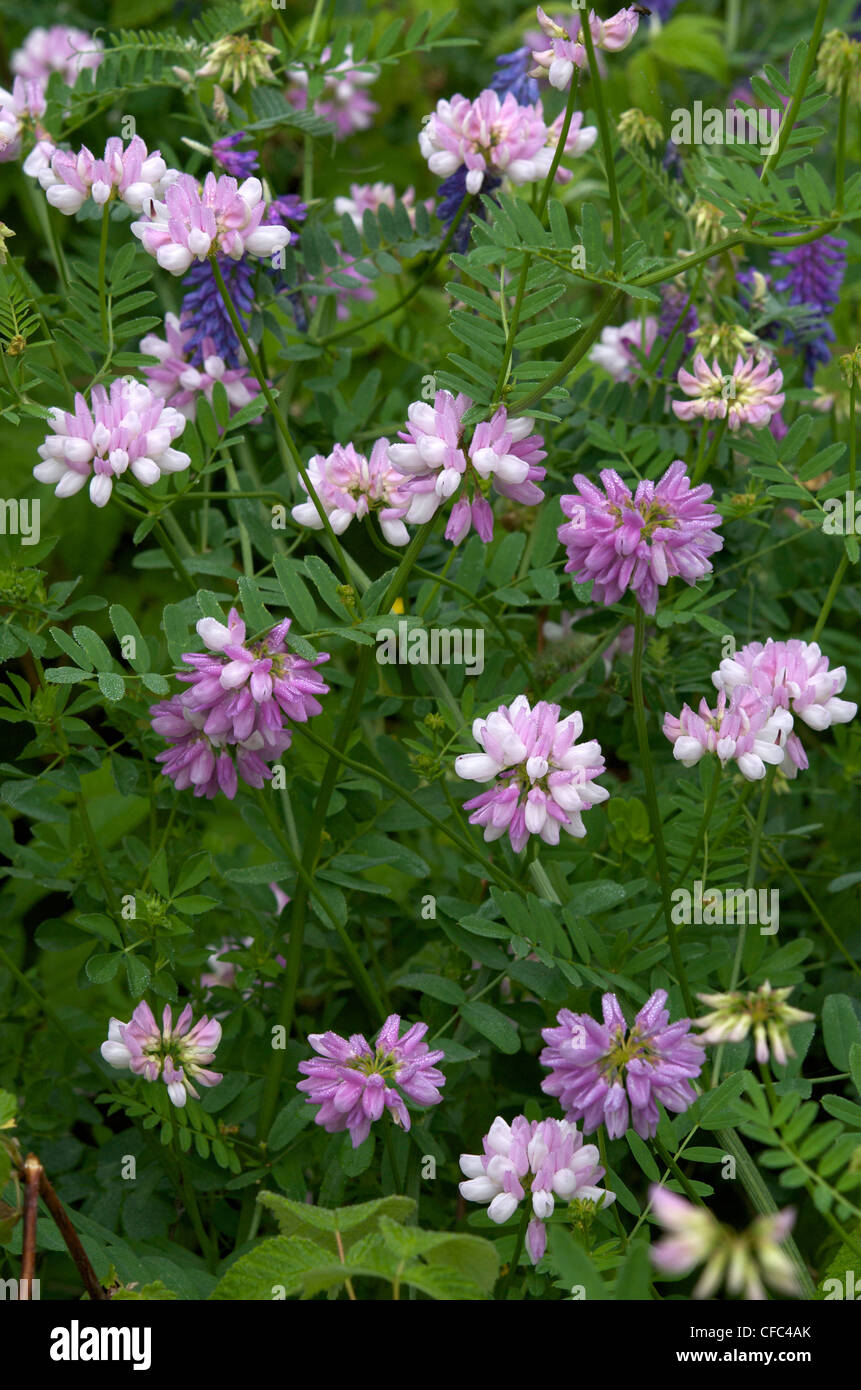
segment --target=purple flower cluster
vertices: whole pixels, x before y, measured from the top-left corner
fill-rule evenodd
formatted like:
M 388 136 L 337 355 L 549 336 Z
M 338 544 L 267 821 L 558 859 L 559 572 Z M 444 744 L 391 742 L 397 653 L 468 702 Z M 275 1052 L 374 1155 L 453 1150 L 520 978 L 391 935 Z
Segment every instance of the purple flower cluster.
M 439 1103 L 445 1078 L 436 1065 L 445 1055 L 442 1050 L 430 1051 L 424 1039 L 428 1024 L 416 1022 L 399 1038 L 401 1019 L 395 1014 L 387 1018 L 378 1035 L 373 1050 L 363 1035 L 355 1034 L 347 1039 L 331 1031 L 309 1035 L 309 1043 L 320 1056 L 299 1063 L 299 1071 L 309 1079 L 297 1083 L 297 1088 L 307 1094 L 307 1103 L 320 1106 L 314 1121 L 330 1132 L 349 1131 L 354 1149 L 369 1136 L 371 1125 L 388 1109 L 395 1123 L 409 1131 L 412 1120 L 400 1092 L 420 1107 Z
M 809 307 L 813 317 L 812 325 L 799 334 L 788 338 L 800 347 L 804 363 L 803 379 L 806 386 L 812 386 L 817 365 L 829 361 L 830 354 L 827 344 L 835 340 L 835 332 L 828 319 L 837 306 L 846 269 L 846 241 L 827 234 L 812 243 L 772 253 L 770 261 L 773 268 L 786 270 L 783 278 L 775 282 L 774 289 L 779 292 L 789 291 L 789 304 Z
M 657 483 L 641 480 L 634 496 L 614 469 L 601 470 L 603 491 L 583 475 L 576 475 L 573 481 L 579 492 L 561 496 L 561 508 L 568 520 L 557 531 L 569 557 L 565 568 L 579 584 L 593 580 L 593 598 L 604 605 L 615 603 L 630 588 L 646 613 L 655 614 L 659 588 L 676 576 L 692 586 L 712 569 L 708 557 L 722 548 L 723 541 L 717 530 L 721 518 L 709 499 L 713 490 L 707 485 L 692 487 L 684 462 L 675 460 Z
M 592 1133 L 604 1122 L 609 1139 L 622 1137 L 631 1123 L 642 1139 L 653 1138 L 659 1122 L 658 1102 L 677 1114 L 688 1109 L 696 1097 L 691 1081 L 700 1075 L 706 1054 L 700 1042 L 690 1034 L 691 1021 L 685 1018 L 670 1024 L 666 991 L 659 988 L 639 1011 L 630 1030 L 615 995 L 609 992 L 602 997 L 603 1024 L 585 1014 L 575 1014 L 564 1008 L 557 1014 L 558 1027 L 542 1030 L 546 1045 L 539 1060 L 551 1073 L 541 1084 L 547 1094 L 557 1096 L 569 1121 L 582 1121 L 584 1133 Z
M 323 710 L 317 697 L 329 690 L 314 668 L 329 658 L 322 652 L 312 662 L 287 651 L 285 639 L 292 620 L 285 619 L 260 639 L 246 643 L 246 626 L 235 608 L 230 610 L 227 626 L 212 617 L 199 620 L 196 631 L 209 650 L 205 653 L 187 653 L 182 659 L 193 669 L 178 676 L 190 688 L 151 707 L 152 727 L 172 745 L 155 759 L 180 791 L 193 786 L 195 795 L 213 799 L 221 790 L 230 800 L 236 795 L 239 779 L 258 789 L 272 776 L 268 763 L 276 760 L 291 744 L 290 722 L 304 722 Z

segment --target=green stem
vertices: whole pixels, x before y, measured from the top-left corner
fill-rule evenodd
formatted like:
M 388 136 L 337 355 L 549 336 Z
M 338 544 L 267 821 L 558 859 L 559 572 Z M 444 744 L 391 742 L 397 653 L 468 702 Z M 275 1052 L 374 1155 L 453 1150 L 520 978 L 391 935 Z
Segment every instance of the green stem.
M 523 1205 L 523 1209 L 518 1227 L 514 1251 L 506 1274 L 501 1284 L 497 1298 L 500 1302 L 506 1300 L 510 1286 L 514 1277 L 523 1249 L 527 1230 L 532 1214 L 532 1207 L 529 1193 L 526 1194 Z
M 293 463 L 301 476 L 310 499 L 314 505 L 346 583 L 351 584 L 350 573 L 340 544 L 332 529 L 327 512 L 315 491 L 286 422 L 278 408 L 257 354 L 245 332 L 226 285 L 216 255 L 209 259 L 214 277 L 232 325 L 268 406 L 277 430 L 284 441 Z
M 828 0 L 819 0 L 813 30 L 798 84 L 782 121 L 776 145 L 765 160 L 760 179 L 765 181 L 772 165 L 776 166 L 780 163 L 804 97 L 807 85 L 815 63 L 828 6 Z
M 672 920 L 669 872 L 648 736 L 642 678 L 645 637 L 645 613 L 638 602 L 635 608 L 635 638 L 632 665 L 632 683 L 633 707 L 638 743 L 644 778 L 647 804 L 658 865 L 666 930 L 677 977 L 689 1016 L 694 1017 L 695 1007 L 680 950 L 676 926 Z
M 602 145 L 612 218 L 614 263 L 617 277 L 622 275 L 623 253 L 621 221 L 621 210 L 615 172 L 614 153 L 601 76 L 598 67 L 590 25 L 588 20 L 581 24 L 581 33 L 588 58 L 588 64 Z
M 844 196 L 847 128 L 849 87 L 848 78 L 844 78 L 841 86 L 838 125 L 836 157 L 836 198 L 835 207 L 837 212 L 842 214 L 844 209 Z
M 196 594 L 197 586 L 189 574 L 176 548 L 168 536 L 164 526 L 161 522 L 157 522 L 153 529 L 160 546 L 171 563 L 177 576 L 187 587 L 190 594 Z
M 728 421 L 727 415 L 717 423 L 712 440 L 707 452 L 698 464 L 693 474 L 692 485 L 696 486 L 705 476 L 716 457 L 721 442 L 727 429 Z M 707 437 L 707 429 L 704 433 Z
M 106 264 L 110 206 L 110 202 L 106 202 L 103 208 L 102 215 L 98 270 L 99 301 L 100 305 L 101 329 L 103 341 L 107 344 L 108 338 L 108 323 L 106 281 Z

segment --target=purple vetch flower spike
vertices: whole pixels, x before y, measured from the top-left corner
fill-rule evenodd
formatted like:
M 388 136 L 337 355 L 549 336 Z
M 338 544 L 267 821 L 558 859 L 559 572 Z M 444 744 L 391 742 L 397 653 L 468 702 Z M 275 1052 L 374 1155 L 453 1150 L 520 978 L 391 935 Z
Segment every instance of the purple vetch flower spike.
M 314 1121 L 331 1133 L 349 1130 L 353 1148 L 358 1148 L 368 1136 L 371 1126 L 387 1108 L 395 1123 L 409 1131 L 411 1120 L 410 1113 L 398 1091 L 403 1091 L 409 1100 L 422 1107 L 440 1103 L 445 1077 L 435 1064 L 444 1058 L 443 1050 L 430 1051 L 424 1039 L 427 1029 L 426 1023 L 415 1023 L 399 1038 L 401 1021 L 399 1015 L 390 1015 L 380 1029 L 373 1051 L 364 1036 L 356 1034 L 347 1039 L 330 1031 L 308 1037 L 310 1044 L 320 1056 L 299 1063 L 299 1070 L 309 1079 L 297 1082 L 297 1089 L 306 1093 L 307 1103 L 320 1106 Z
M 565 1202 L 582 1201 L 605 1207 L 615 1201 L 615 1194 L 597 1186 L 605 1174 L 596 1145 L 583 1145 L 583 1138 L 576 1125 L 566 1120 L 550 1119 L 530 1122 L 522 1115 L 515 1118 L 510 1126 L 498 1115 L 483 1140 L 483 1154 L 460 1154 L 460 1167 L 466 1178 L 458 1187 L 465 1200 L 487 1204 L 489 1218 L 499 1225 L 506 1222 L 526 1197 L 530 1196 L 533 1215 L 527 1230 L 526 1244 L 531 1262 L 537 1266 L 546 1249 L 546 1221 L 553 1213 L 557 1196 Z
M 91 502 L 100 508 L 110 500 L 114 481 L 128 469 L 143 486 L 152 486 L 164 474 L 182 471 L 190 465 L 190 456 L 172 447 L 185 428 L 186 420 L 178 410 L 166 405 L 149 386 L 130 378 L 115 380 L 108 391 L 102 384 L 93 387 L 90 406 L 80 393 L 76 393 L 74 413 L 55 408 L 47 415 L 52 431 L 38 449 L 42 462 L 33 467 L 33 476 L 40 482 L 55 486 L 56 497 L 70 498 L 88 483 Z
M 593 780 L 605 772 L 604 759 L 598 742 L 576 743 L 583 729 L 583 718 L 577 711 L 560 720 L 560 706 L 539 701 L 533 708 L 522 694 L 508 707 L 504 705 L 485 718 L 475 719 L 471 731 L 484 752 L 461 755 L 455 761 L 456 775 L 467 780 L 495 783 L 491 789 L 464 803 L 471 824 L 482 825 L 485 841 L 493 841 L 507 833 L 514 851 L 519 854 L 533 833 L 549 844 L 558 844 L 561 831 L 578 838 L 586 835 L 581 813 L 608 798 L 610 793 Z
M 237 369 L 244 360 L 240 343 L 221 295 L 210 262 L 206 260 L 193 264 L 182 282 L 188 288 L 183 299 L 180 315 L 182 329 L 190 334 L 185 343 L 185 351 L 191 363 L 203 367 L 205 344 L 211 343 L 213 352 L 231 369 Z M 246 258 L 235 261 L 226 256 L 218 256 L 218 265 L 238 317 L 246 333 L 255 300 L 251 284 L 253 272 L 251 264 Z
M 709 366 L 702 354 L 698 352 L 693 361 L 693 374 L 681 367 L 677 376 L 678 384 L 689 399 L 672 402 L 672 408 L 677 418 L 684 421 L 726 419 L 732 432 L 736 432 L 745 425 L 758 429 L 768 425 L 773 415 L 780 411 L 785 401 L 782 373 L 769 357 L 737 357 L 732 372 L 724 374 L 716 360 Z
M 142 1001 L 136 1008 L 128 1024 L 114 1018 L 110 1020 L 108 1038 L 101 1046 L 101 1056 L 115 1069 L 128 1070 L 152 1083 L 162 1078 L 173 1106 L 184 1107 L 189 1096 L 200 1099 L 194 1083 L 207 1087 L 216 1086 L 222 1079 L 222 1074 L 209 1070 L 208 1065 L 213 1059 L 221 1038 L 221 1024 L 204 1016 L 192 1026 L 192 1007 L 187 1004 L 174 1025 L 170 1005 L 165 1005 L 160 1026 L 146 1001 Z
M 368 458 L 358 453 L 352 444 L 336 445 L 328 456 L 316 455 L 309 460 L 307 470 L 313 489 L 325 510 L 334 533 L 340 536 L 354 519 L 362 520 L 372 512 L 377 512 L 381 531 L 390 544 L 400 546 L 408 544 L 409 535 L 403 521 L 411 500 L 407 486 L 408 480 L 390 462 L 388 439 L 383 438 L 376 441 Z M 323 523 L 313 502 L 309 500 L 293 506 L 292 516 L 300 525 L 322 530 Z
M 714 711 L 703 698 L 696 713 L 686 703 L 678 717 L 666 712 L 662 731 L 672 743 L 674 757 L 688 767 L 695 766 L 706 753 L 716 754 L 723 767 L 730 760 L 735 761 L 742 775 L 749 780 L 762 780 L 766 774 L 766 765 L 784 766 L 787 752 L 787 740 L 792 735 L 793 719 L 787 710 L 776 708 L 750 685 L 736 687 L 729 699 L 726 690 L 721 690 Z
M 247 138 L 243 130 L 221 137 L 212 144 L 212 154 L 216 161 L 227 174 L 238 179 L 244 179 L 253 174 L 259 169 L 259 159 L 255 149 L 241 150 L 237 147 Z
M 532 52 L 527 45 L 508 53 L 500 54 L 496 59 L 496 69 L 489 85 L 501 98 L 510 92 L 520 105 L 534 104 L 539 98 L 539 83 L 530 71 L 533 65 Z
M 592 598 L 603 605 L 614 604 L 630 588 L 647 614 L 655 614 L 659 589 L 675 576 L 692 585 L 712 570 L 709 557 L 724 546 L 717 529 L 722 519 L 710 500 L 713 491 L 709 485 L 692 486 L 684 462 L 675 460 L 657 483 L 641 480 L 634 496 L 615 470 L 605 468 L 600 475 L 604 491 L 582 474 L 572 479 L 579 492 L 561 496 L 560 505 L 568 521 L 557 530 L 568 556 L 565 568 L 578 584 L 593 580 Z
M 682 345 L 684 355 L 688 355 L 694 344 L 693 334 L 698 326 L 698 315 L 696 307 L 689 300 L 689 295 L 684 285 L 669 281 L 661 289 L 662 304 L 657 335 L 664 344 L 677 329 Z
M 828 321 L 839 301 L 841 288 L 846 270 L 846 241 L 827 234 L 812 243 L 773 252 L 769 260 L 773 268 L 786 270 L 785 276 L 774 284 L 777 292 L 789 291 L 789 304 L 808 306 L 814 315 L 813 325 L 801 334 L 787 334 L 787 340 L 800 347 L 804 361 L 804 385 L 812 386 L 817 365 L 829 360 L 830 355 L 826 343 L 835 341 L 834 329 Z
M 539 1060 L 551 1073 L 542 1083 L 542 1091 L 557 1097 L 569 1121 L 582 1121 L 584 1134 L 592 1133 L 604 1122 L 609 1139 L 623 1137 L 631 1123 L 641 1139 L 653 1138 L 659 1122 L 658 1101 L 675 1114 L 686 1111 L 697 1096 L 690 1082 L 700 1074 L 706 1056 L 702 1044 L 690 1034 L 691 1022 L 685 1018 L 670 1024 L 665 990 L 657 990 L 640 1010 L 629 1030 L 615 994 L 607 993 L 602 998 L 603 1022 L 563 1009 L 557 1016 L 558 1026 L 541 1031 L 546 1045 Z
M 445 532 L 446 538 L 459 545 L 473 525 L 484 542 L 491 541 L 493 533 L 493 514 L 488 498 L 492 491 L 526 505 L 536 505 L 544 496 L 537 484 L 546 476 L 540 462 L 545 456 L 542 437 L 530 433 L 534 421 L 527 417 L 509 418 L 505 407 L 500 407 L 489 421 L 478 423 L 468 443 L 462 421 L 472 402 L 463 393 L 455 397 L 445 390 L 436 392 L 433 403 L 418 401 L 409 406 L 407 428 L 399 433 L 400 443 L 389 445 L 389 460 L 398 471 L 409 476 L 406 486 L 412 500 L 403 520 L 417 525 L 429 520 L 446 500 L 459 493 Z

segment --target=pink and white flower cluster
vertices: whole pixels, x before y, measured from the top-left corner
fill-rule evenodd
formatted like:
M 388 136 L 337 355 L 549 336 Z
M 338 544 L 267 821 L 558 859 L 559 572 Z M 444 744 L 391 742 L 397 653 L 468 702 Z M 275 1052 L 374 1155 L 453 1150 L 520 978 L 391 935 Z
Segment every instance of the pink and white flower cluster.
M 97 158 L 85 145 L 77 154 L 57 149 L 46 164 L 38 171 L 37 176 L 50 204 L 65 215 L 74 215 L 90 197 L 98 206 L 103 206 L 116 196 L 137 212 L 141 211 L 146 201 L 160 196 L 171 181 L 179 177 L 176 171 L 169 169 L 157 150 L 149 155 L 145 142 L 135 135 L 125 149 L 120 137 L 109 137 L 103 157 Z
M 249 177 L 240 184 L 230 175 L 217 176 L 209 172 L 202 186 L 190 175 L 181 173 L 166 190 L 163 202 L 151 197 L 143 203 L 144 219 L 131 223 L 131 230 L 162 268 L 177 276 L 183 274 L 195 260 L 201 261 L 218 252 L 238 261 L 243 255 L 267 257 L 284 248 L 290 241 L 291 233 L 286 226 L 264 223 L 265 206 L 262 185 L 257 177 Z
M 650 1247 L 651 1260 L 659 1274 L 682 1277 L 702 1263 L 704 1268 L 691 1296 L 697 1300 L 711 1298 L 724 1281 L 728 1292 L 752 1302 L 767 1299 L 766 1285 L 790 1297 L 799 1297 L 798 1277 L 791 1260 L 781 1246 L 788 1237 L 795 1222 L 795 1210 L 788 1208 L 756 1217 L 747 1230 L 739 1233 L 723 1226 L 705 1206 L 694 1204 L 667 1188 L 654 1184 L 649 1189 L 650 1204 L 656 1218 L 668 1234 Z
M 399 1092 L 419 1106 L 429 1106 L 441 1102 L 440 1090 L 446 1078 L 436 1065 L 445 1055 L 442 1050 L 431 1051 L 424 1039 L 428 1025 L 421 1022 L 413 1025 L 399 1038 L 401 1019 L 394 1013 L 385 1020 L 372 1049 L 363 1035 L 356 1034 L 345 1038 L 331 1031 L 309 1036 L 309 1043 L 320 1056 L 299 1063 L 299 1071 L 308 1078 L 296 1084 L 298 1089 L 306 1093 L 307 1103 L 320 1106 L 314 1120 L 330 1133 L 349 1131 L 353 1148 L 358 1148 L 369 1135 L 371 1126 L 388 1110 L 394 1122 L 405 1130 L 411 1127 L 410 1113 Z
M 576 12 L 568 28 L 551 19 L 539 5 L 536 16 L 541 29 L 550 42 L 547 48 L 534 51 L 532 56 L 536 64 L 532 76 L 546 76 L 551 85 L 560 91 L 570 86 L 575 67 L 581 69 L 588 67 L 588 52 L 581 39 L 582 21 L 580 14 Z M 590 10 L 588 20 L 590 33 L 595 49 L 611 52 L 621 51 L 628 46 L 636 34 L 639 26 L 639 13 L 636 6 L 627 6 L 605 21 Z
M 83 395 L 76 393 L 74 413 L 55 408 L 47 415 L 53 431 L 37 449 L 42 461 L 32 469 L 37 481 L 55 486 L 55 496 L 67 499 L 81 490 L 89 480 L 90 501 L 102 508 L 110 499 L 114 482 L 129 469 L 141 485 L 152 486 L 162 475 L 186 470 L 190 463 L 189 455 L 172 447 L 174 442 L 182 433 L 187 422 L 180 412 L 168 405 L 147 385 L 129 378 L 114 380 L 109 391 L 100 384 L 93 388 L 89 407 Z
M 641 480 L 634 495 L 613 468 L 600 471 L 604 491 L 582 474 L 573 478 L 578 493 L 563 495 L 559 502 L 568 521 L 557 530 L 568 556 L 565 568 L 578 584 L 593 581 L 592 598 L 605 605 L 616 603 L 628 589 L 632 590 L 644 611 L 651 615 L 656 611 L 659 588 L 676 576 L 692 586 L 712 569 L 709 557 L 724 546 L 717 531 L 721 518 L 709 500 L 713 490 L 707 485 L 692 487 L 684 462 L 674 461 L 657 483 Z
M 608 326 L 602 330 L 599 342 L 588 352 L 589 359 L 605 370 L 617 382 L 630 382 L 642 369 L 641 357 L 648 359 L 650 355 L 658 333 L 658 320 L 653 316 L 647 316 L 644 321 L 637 319 L 631 320 L 620 326 Z
M 693 364 L 693 373 L 680 369 L 676 380 L 689 400 L 672 402 L 673 412 L 681 421 L 726 419 L 730 430 L 735 433 L 745 425 L 758 429 L 768 426 L 772 417 L 779 414 L 785 401 L 782 372 L 774 365 L 769 357 L 737 357 L 731 373 L 724 373 L 716 360 L 709 366 L 703 354 L 696 354 Z
M 334 199 L 334 210 L 339 216 L 348 215 L 361 233 L 364 211 L 375 213 L 383 206 L 393 209 L 398 196 L 394 184 L 380 182 L 369 184 L 350 184 L 350 197 L 340 196 Z M 407 210 L 411 223 L 415 225 L 415 190 L 411 185 L 398 199 Z M 433 209 L 434 203 L 433 199 L 427 199 L 424 204 L 429 214 Z
M 409 477 L 410 506 L 404 520 L 419 524 L 429 520 L 447 499 L 464 490 L 452 510 L 444 536 L 459 545 L 473 525 L 483 541 L 489 542 L 493 535 L 493 512 L 487 496 L 491 489 L 524 505 L 536 505 L 544 496 L 537 483 L 544 478 L 546 470 L 538 465 L 545 456 L 542 436 L 531 433 L 533 422 L 529 417 L 509 418 L 505 407 L 500 407 L 490 420 L 477 425 L 468 444 L 464 436 L 463 418 L 472 403 L 469 397 L 438 390 L 432 403 L 419 401 L 409 407 L 407 428 L 398 435 L 402 442 L 389 445 L 389 458 L 396 469 Z
M 609 792 L 593 780 L 605 772 L 604 759 L 598 742 L 576 743 L 584 727 L 579 711 L 560 719 L 560 706 L 541 701 L 532 708 L 524 694 L 485 717 L 474 720 L 472 733 L 484 752 L 461 755 L 454 761 L 457 775 L 466 780 L 494 783 L 491 789 L 464 803 L 464 810 L 470 811 L 470 823 L 483 826 L 485 841 L 492 842 L 507 833 L 515 853 L 523 849 L 531 835 L 538 834 L 545 843 L 558 845 L 561 831 L 579 839 L 587 833 L 580 813 L 609 798 Z
M 485 89 L 474 101 L 460 95 L 438 102 L 436 109 L 426 120 L 419 135 L 420 148 L 432 173 L 444 179 L 466 166 L 466 191 L 474 195 L 481 191 L 486 177 L 505 178 L 518 185 L 545 179 L 549 172 L 562 124 L 546 125 L 541 102 L 521 106 L 510 92 L 502 98 L 492 89 Z M 582 127 L 582 112 L 572 122 L 565 153 L 578 154 L 590 149 L 597 135 L 595 127 Z
M 205 1015 L 192 1027 L 192 1006 L 187 1004 L 174 1025 L 170 1005 L 165 1005 L 160 1027 L 147 1003 L 142 1001 L 135 1009 L 130 1021 L 126 1024 L 115 1018 L 110 1019 L 108 1038 L 101 1046 L 101 1055 L 114 1069 L 127 1070 L 152 1082 L 162 1079 L 174 1107 L 184 1107 L 189 1096 L 200 1099 L 194 1083 L 207 1087 L 215 1086 L 223 1079 L 221 1074 L 208 1069 L 221 1039 L 221 1023 Z
M 8 162 L 17 158 L 21 150 L 22 136 L 25 131 L 31 130 L 40 148 L 53 151 L 53 145 L 47 138 L 47 133 L 39 123 L 47 107 L 43 86 L 38 80 L 17 76 L 10 90 L 0 87 L 0 162 Z M 31 153 L 24 166 L 26 174 L 35 175 L 40 163 L 39 157 Z
M 390 460 L 388 439 L 382 438 L 376 441 L 369 457 L 359 454 L 352 443 L 345 445 L 336 444 L 329 456 L 317 455 L 308 460 L 307 470 L 310 482 L 325 511 L 335 535 L 343 534 L 353 519 L 362 520 L 372 512 L 377 513 L 383 535 L 390 544 L 398 546 L 407 544 L 409 537 L 403 518 L 407 513 L 411 499 L 407 487 L 408 479 L 393 466 Z M 309 500 L 293 506 L 292 517 L 301 525 L 314 529 L 322 529 L 323 522 L 313 501 Z M 300 478 L 301 486 L 305 487 L 304 479 Z
M 488 1217 L 498 1225 L 506 1222 L 526 1197 L 530 1196 L 533 1216 L 527 1228 L 526 1246 L 533 1265 L 537 1265 L 545 1253 L 547 1238 L 545 1222 L 552 1216 L 557 1197 L 565 1202 L 584 1201 L 606 1208 L 615 1200 L 615 1194 L 598 1186 L 605 1173 L 596 1145 L 586 1145 L 575 1124 L 554 1118 L 531 1122 L 520 1114 L 509 1124 L 498 1115 L 483 1140 L 483 1154 L 461 1154 L 460 1167 L 466 1178 L 458 1187 L 465 1200 L 488 1204 Z
M 344 49 L 345 57 L 339 64 L 326 73 L 322 92 L 313 102 L 314 114 L 334 125 L 336 139 L 344 140 L 354 133 L 369 129 L 379 108 L 363 89 L 376 81 L 380 70 L 370 63 L 359 67 L 353 66 L 352 46 L 348 44 Z M 287 100 L 297 109 L 304 110 L 308 104 L 309 71 L 297 65 L 288 70 L 289 84 L 286 93 Z M 331 55 L 331 49 L 325 48 L 321 55 L 321 62 L 325 64 Z
M 103 46 L 101 40 L 77 28 L 57 24 L 46 30 L 41 26 L 31 30 L 21 47 L 12 53 L 9 66 L 14 74 L 46 85 L 52 73 L 59 72 L 67 86 L 73 86 L 80 72 L 86 69 L 96 70 L 103 60 Z
M 151 332 L 140 340 L 140 352 L 159 358 L 157 365 L 143 367 L 143 372 L 153 393 L 190 420 L 195 419 L 197 402 L 202 395 L 211 403 L 215 383 L 221 381 L 233 412 L 254 401 L 259 393 L 258 384 L 244 366 L 230 369 L 216 352 L 214 340 L 207 338 L 203 340 L 202 349 L 203 361 L 200 367 L 194 365 L 186 356 L 187 342 L 193 335 L 193 328 L 183 329 L 179 317 L 169 312 L 164 319 L 164 340 Z
M 230 610 L 227 625 L 211 617 L 197 622 L 197 633 L 209 650 L 205 653 L 185 653 L 183 659 L 192 672 L 179 672 L 178 677 L 189 689 L 151 707 L 152 728 L 172 745 L 155 759 L 180 791 L 192 787 L 195 795 L 213 799 L 220 791 L 231 800 L 236 795 L 239 778 L 252 787 L 261 788 L 272 775 L 269 765 L 290 746 L 292 735 L 287 721 L 304 722 L 323 711 L 317 697 L 329 691 L 315 668 L 329 658 L 324 652 L 310 661 L 287 651 L 285 639 L 292 621 L 287 617 L 256 642 L 246 642 L 246 625 L 235 608 Z
M 717 754 L 723 766 L 732 758 L 749 781 L 764 778 L 767 764 L 776 765 L 790 779 L 809 766 L 800 737 L 793 730 L 796 716 L 817 732 L 854 719 L 858 704 L 838 698 L 846 683 L 846 667 L 829 668 L 829 663 L 816 642 L 767 640 L 765 644 L 753 642 L 740 649 L 734 657 L 724 659 L 711 678 L 720 695 L 713 711 L 703 698 L 697 714 L 685 704 L 679 717 L 666 713 L 663 732 L 674 743 L 674 756 L 688 766 L 695 766 L 706 752 Z

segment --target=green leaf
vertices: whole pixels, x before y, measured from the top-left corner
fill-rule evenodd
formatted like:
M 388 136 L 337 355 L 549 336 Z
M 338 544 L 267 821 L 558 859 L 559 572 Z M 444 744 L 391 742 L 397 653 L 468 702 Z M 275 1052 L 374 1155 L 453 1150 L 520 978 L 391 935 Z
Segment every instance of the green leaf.
M 151 972 L 149 967 L 142 959 L 129 953 L 125 958 L 126 975 L 130 992 L 133 998 L 141 998 L 149 986 L 151 978 Z
M 114 703 L 122 699 L 125 693 L 125 684 L 122 676 L 117 673 L 109 672 L 100 672 L 98 676 L 98 685 L 105 698 Z
M 481 1001 L 467 1003 L 461 1006 L 460 1013 L 462 1018 L 492 1043 L 498 1050 L 510 1055 L 519 1051 L 520 1041 L 516 1028 L 508 1017 L 492 1006 Z
M 88 959 L 85 965 L 86 973 L 89 979 L 96 983 L 102 984 L 112 980 L 116 975 L 122 956 L 119 952 L 105 954 L 95 954 Z
M 849 1053 L 851 1045 L 861 1042 L 861 1025 L 849 997 L 842 994 L 834 994 L 827 997 L 823 1006 L 822 1017 L 823 1041 L 829 1060 L 836 1069 L 842 1072 L 849 1070 Z

